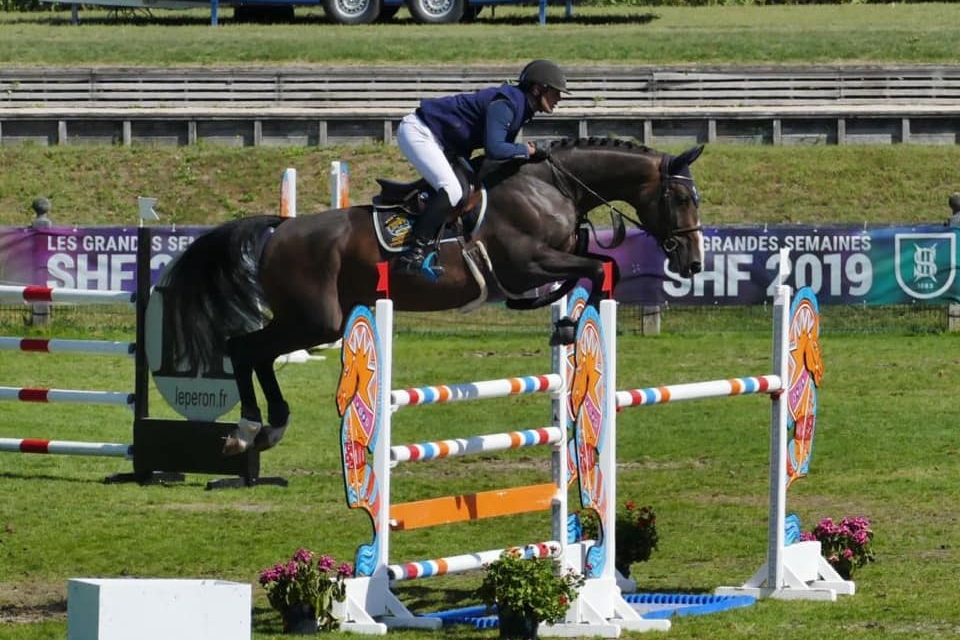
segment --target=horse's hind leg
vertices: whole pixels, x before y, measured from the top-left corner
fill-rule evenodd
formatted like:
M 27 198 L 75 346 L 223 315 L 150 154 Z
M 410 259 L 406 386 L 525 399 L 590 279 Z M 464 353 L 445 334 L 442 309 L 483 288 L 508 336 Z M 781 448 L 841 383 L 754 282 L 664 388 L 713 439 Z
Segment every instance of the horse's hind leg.
M 289 420 L 290 409 L 281 392 L 274 368 L 274 358 L 257 364 L 254 369 L 268 404 L 268 424 L 264 426 L 256 438 L 255 445 L 258 450 L 265 450 L 276 446 L 283 437 Z
M 253 363 L 249 358 L 246 343 L 251 334 L 228 339 L 227 348 L 231 361 L 239 395 L 241 416 L 236 428 L 226 439 L 222 451 L 224 455 L 236 455 L 244 452 L 254 441 L 262 426 L 262 415 L 257 404 L 255 391 L 253 383 Z

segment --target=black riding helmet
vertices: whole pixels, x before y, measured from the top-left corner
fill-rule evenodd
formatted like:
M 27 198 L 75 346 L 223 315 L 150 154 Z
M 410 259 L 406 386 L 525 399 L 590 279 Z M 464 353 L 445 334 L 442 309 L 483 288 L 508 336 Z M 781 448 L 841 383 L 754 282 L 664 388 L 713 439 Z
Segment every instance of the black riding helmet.
M 562 70 L 554 63 L 548 60 L 538 59 L 527 64 L 521 72 L 517 83 L 524 89 L 530 86 L 538 85 L 551 87 L 563 93 L 570 93 L 566 87 L 566 79 Z

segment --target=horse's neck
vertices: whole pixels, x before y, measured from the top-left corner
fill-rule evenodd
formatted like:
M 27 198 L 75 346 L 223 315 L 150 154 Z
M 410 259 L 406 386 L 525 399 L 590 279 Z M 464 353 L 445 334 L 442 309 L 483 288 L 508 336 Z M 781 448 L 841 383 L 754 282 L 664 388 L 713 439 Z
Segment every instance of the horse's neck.
M 605 150 L 599 149 L 594 151 L 588 150 L 579 150 L 556 158 L 557 162 L 569 175 L 566 180 L 586 187 L 604 199 L 630 201 L 636 198 L 639 186 L 657 178 L 659 174 L 659 158 L 652 155 L 639 152 Z

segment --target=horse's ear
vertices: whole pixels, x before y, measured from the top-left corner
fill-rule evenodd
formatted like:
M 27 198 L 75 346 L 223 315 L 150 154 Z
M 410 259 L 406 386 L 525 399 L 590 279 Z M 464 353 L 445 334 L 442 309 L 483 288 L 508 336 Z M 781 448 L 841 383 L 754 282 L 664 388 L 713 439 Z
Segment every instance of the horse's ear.
M 669 166 L 669 173 L 672 175 L 678 175 L 682 169 L 690 165 L 699 158 L 704 149 L 704 145 L 700 145 L 695 147 L 690 148 L 671 160 Z

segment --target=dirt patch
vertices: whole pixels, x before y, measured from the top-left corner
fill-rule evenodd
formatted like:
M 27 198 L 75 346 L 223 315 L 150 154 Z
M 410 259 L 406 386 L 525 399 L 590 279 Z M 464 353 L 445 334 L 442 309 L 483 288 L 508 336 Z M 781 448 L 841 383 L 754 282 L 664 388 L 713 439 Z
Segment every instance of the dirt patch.
M 66 585 L 58 583 L 7 583 L 0 582 L 0 624 L 15 623 L 31 623 L 49 620 L 65 620 L 67 611 L 66 590 Z

